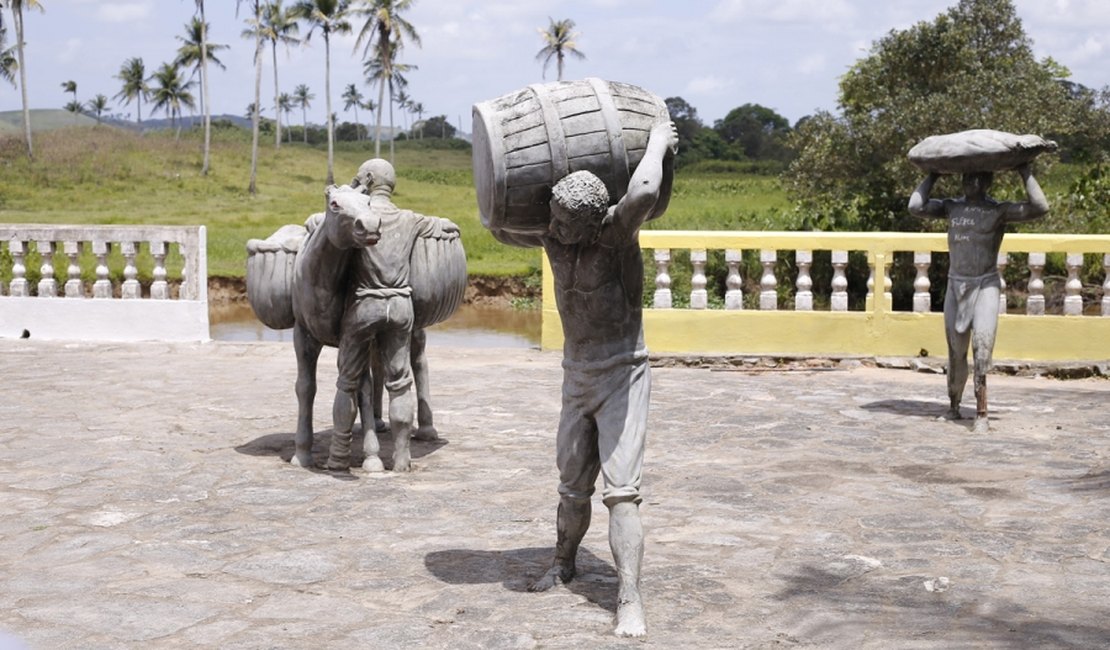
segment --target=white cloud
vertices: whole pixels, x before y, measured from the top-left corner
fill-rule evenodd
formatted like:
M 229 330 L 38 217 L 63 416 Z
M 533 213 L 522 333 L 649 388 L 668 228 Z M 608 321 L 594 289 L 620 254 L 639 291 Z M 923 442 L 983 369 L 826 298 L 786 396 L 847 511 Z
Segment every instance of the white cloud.
M 726 79 L 715 76 L 700 76 L 690 80 L 683 92 L 692 95 L 710 95 L 720 93 L 736 85 L 733 79 Z
M 841 22 L 852 19 L 856 14 L 855 8 L 846 0 L 720 0 L 709 14 L 712 20 L 729 22 L 741 20 L 766 21 L 785 23 L 804 23 L 821 25 L 832 22 Z
M 102 21 L 112 23 L 123 23 L 135 21 L 148 17 L 151 13 L 152 8 L 149 2 L 106 2 L 100 4 L 97 9 L 97 17 Z
M 61 49 L 56 54 L 57 61 L 62 64 L 69 64 L 79 59 L 79 55 L 82 49 L 83 40 L 75 37 L 66 39 Z
M 796 63 L 795 70 L 799 73 L 805 75 L 810 75 L 825 71 L 827 60 L 823 53 L 816 53 L 804 57 Z

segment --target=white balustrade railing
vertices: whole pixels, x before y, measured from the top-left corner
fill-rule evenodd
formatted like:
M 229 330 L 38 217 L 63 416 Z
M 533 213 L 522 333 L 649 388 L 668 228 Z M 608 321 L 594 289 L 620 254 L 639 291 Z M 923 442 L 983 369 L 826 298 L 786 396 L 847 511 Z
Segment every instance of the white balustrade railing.
M 640 245 L 651 252 L 655 277 L 652 308 L 644 311 L 649 347 L 659 352 L 810 354 L 942 354 L 945 346 L 941 314 L 932 306 L 941 304 L 939 290 L 930 278 L 944 275 L 934 267 L 941 253 L 947 254 L 947 239 L 944 233 L 869 233 L 650 231 L 640 232 Z M 1007 234 L 997 261 L 999 272 L 1020 278 L 1018 288 L 1025 284 L 1025 315 L 1007 314 L 1005 283 L 999 305 L 1005 322 L 1000 328 L 997 358 L 1110 359 L 1110 235 Z M 1062 307 L 1046 310 L 1045 269 L 1049 253 L 1061 256 L 1065 272 Z M 869 273 L 862 309 L 849 306 L 849 255 L 865 255 Z M 545 285 L 544 347 L 562 345 L 555 306 Z M 723 287 L 709 287 L 707 269 L 710 252 L 722 253 L 726 271 Z M 1107 277 L 1101 285 L 1084 289 L 1080 277 L 1085 264 L 1098 268 L 1097 259 Z M 674 294 L 673 276 L 690 278 L 689 310 L 674 308 L 688 300 Z M 905 311 L 893 309 L 895 253 L 901 255 L 898 294 L 907 297 Z M 744 309 L 745 287 L 759 287 L 750 305 L 759 309 Z M 688 250 L 690 271 L 671 266 Z M 721 298 L 723 292 L 723 309 L 707 309 Z M 793 309 L 783 309 L 783 301 L 793 302 Z
M 0 282 L 0 337 L 30 336 L 34 338 L 88 340 L 208 340 L 206 233 L 205 226 L 82 226 L 23 224 L 0 224 L 0 253 L 7 249 L 11 267 L 5 269 L 0 255 L 0 276 L 11 275 L 8 283 Z M 182 268 L 177 296 L 172 293 L 166 258 L 174 253 L 181 258 Z M 152 262 L 151 281 L 145 297 L 139 279 L 138 260 L 145 252 Z M 38 282 L 33 285 L 28 279 L 27 259 L 34 253 L 39 259 Z M 114 287 L 110 267 L 113 257 L 122 258 L 121 281 Z M 83 279 L 90 273 L 95 278 L 91 284 Z M 60 276 L 65 279 L 59 288 Z

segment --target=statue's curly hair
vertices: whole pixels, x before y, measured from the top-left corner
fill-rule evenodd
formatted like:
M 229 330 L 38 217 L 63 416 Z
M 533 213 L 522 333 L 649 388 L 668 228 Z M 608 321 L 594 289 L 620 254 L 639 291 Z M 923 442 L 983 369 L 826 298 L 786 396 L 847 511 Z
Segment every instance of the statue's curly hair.
M 557 182 L 552 189 L 552 199 L 578 220 L 596 221 L 605 216 L 609 205 L 609 193 L 602 180 L 592 173 L 587 171 L 577 171 L 566 176 Z

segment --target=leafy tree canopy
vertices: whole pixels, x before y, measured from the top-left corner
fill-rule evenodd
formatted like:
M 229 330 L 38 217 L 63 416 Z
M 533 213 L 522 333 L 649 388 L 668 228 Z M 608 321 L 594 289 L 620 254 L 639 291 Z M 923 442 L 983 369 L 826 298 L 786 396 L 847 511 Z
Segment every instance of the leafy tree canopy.
M 773 110 L 758 104 L 749 103 L 733 109 L 722 119 L 715 122 L 714 129 L 722 140 L 739 148 L 745 158 L 755 160 L 789 160 L 790 153 L 786 146 L 786 139 L 790 131 L 789 121 Z
M 1061 82 L 1070 73 L 1051 59 L 1037 61 L 1011 0 L 963 0 L 931 22 L 921 22 L 903 31 L 893 31 L 872 45 L 869 55 L 858 61 L 840 81 L 839 105 L 842 116 L 821 112 L 798 126 L 791 142 L 799 154 L 786 175 L 786 185 L 811 227 L 830 229 L 921 229 L 921 224 L 906 213 L 906 198 L 922 174 L 910 165 L 905 154 L 915 143 L 930 135 L 981 127 L 1060 138 L 1077 130 L 1078 106 Z M 958 193 L 955 184 L 942 190 Z

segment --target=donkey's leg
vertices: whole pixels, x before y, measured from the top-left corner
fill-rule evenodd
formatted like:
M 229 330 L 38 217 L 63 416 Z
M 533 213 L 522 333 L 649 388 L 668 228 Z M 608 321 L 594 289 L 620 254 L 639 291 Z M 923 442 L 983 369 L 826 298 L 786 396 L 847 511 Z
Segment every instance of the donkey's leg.
M 317 363 L 321 348 L 321 343 L 311 336 L 301 324 L 297 323 L 294 328 L 294 345 L 298 371 L 295 389 L 298 400 L 298 410 L 297 427 L 295 435 L 295 453 L 290 462 L 294 465 L 304 467 L 313 467 L 312 451 L 313 443 L 313 407 L 316 390 L 316 375 Z
M 411 362 L 415 385 L 417 402 L 417 422 L 418 426 L 414 434 L 414 438 L 424 441 L 434 441 L 438 439 L 438 433 L 433 422 L 433 415 L 430 400 L 430 386 L 427 360 L 426 355 L 426 335 L 425 330 L 419 329 L 412 332 L 411 344 Z

